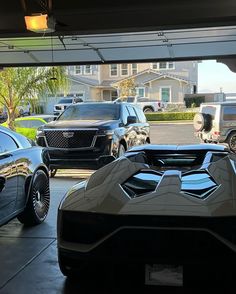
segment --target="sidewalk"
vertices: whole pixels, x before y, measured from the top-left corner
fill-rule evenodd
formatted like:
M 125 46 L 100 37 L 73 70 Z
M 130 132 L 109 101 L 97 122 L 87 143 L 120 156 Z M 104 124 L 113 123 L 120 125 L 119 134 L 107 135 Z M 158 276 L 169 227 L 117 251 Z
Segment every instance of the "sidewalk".
M 67 177 L 81 179 L 86 179 L 96 170 L 92 170 L 74 169 L 59 169 L 56 174 L 55 177 Z
M 175 120 L 171 121 L 149 121 L 147 122 L 151 125 L 166 124 L 186 124 L 190 125 L 194 123 L 193 122 L 192 120 Z

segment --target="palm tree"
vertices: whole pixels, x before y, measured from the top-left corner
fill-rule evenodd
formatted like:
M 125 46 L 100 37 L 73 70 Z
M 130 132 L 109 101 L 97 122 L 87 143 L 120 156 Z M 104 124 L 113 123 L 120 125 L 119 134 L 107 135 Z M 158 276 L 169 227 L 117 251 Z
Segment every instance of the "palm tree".
M 24 68 L 4 68 L 0 73 L 0 103 L 5 107 L 7 111 L 8 117 L 7 123 L 8 127 L 14 130 L 14 121 L 17 114 L 17 107 L 23 102 L 30 101 L 30 99 L 41 96 L 47 94 L 55 94 L 58 90 L 66 92 L 68 85 L 68 81 L 66 77 L 65 68 L 63 67 L 26 67 Z

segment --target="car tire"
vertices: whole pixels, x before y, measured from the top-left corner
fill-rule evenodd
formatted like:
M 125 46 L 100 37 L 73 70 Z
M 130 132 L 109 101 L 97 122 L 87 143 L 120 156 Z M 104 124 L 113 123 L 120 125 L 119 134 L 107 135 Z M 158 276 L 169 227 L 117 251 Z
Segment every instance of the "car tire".
M 36 225 L 42 223 L 45 219 L 48 213 L 50 201 L 49 180 L 49 178 L 44 171 L 40 170 L 37 170 L 33 177 L 30 187 L 27 204 L 23 212 L 17 217 L 20 222 L 26 225 L 31 226 Z
M 229 134 L 226 141 L 231 151 L 235 152 L 236 154 L 236 132 L 233 132 Z
M 197 131 L 198 132 L 203 130 L 208 131 L 211 129 L 212 125 L 212 118 L 210 114 L 202 113 L 196 113 L 193 120 L 193 124 L 195 131 Z
M 150 112 L 154 112 L 154 111 L 151 107 L 147 107 L 143 109 L 144 114 L 145 113 Z
M 50 178 L 54 178 L 57 172 L 57 169 L 51 169 L 49 172 L 49 174 Z
M 117 157 L 119 157 L 123 155 L 126 151 L 126 150 L 123 144 L 122 143 L 119 145 Z

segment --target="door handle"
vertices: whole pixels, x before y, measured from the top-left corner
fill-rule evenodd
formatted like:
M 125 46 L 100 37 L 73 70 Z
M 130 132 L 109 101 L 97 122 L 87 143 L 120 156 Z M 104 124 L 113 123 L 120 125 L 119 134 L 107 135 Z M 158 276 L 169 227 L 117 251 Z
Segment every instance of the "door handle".
M 5 187 L 6 181 L 6 179 L 4 177 L 0 177 L 0 192 L 2 192 Z

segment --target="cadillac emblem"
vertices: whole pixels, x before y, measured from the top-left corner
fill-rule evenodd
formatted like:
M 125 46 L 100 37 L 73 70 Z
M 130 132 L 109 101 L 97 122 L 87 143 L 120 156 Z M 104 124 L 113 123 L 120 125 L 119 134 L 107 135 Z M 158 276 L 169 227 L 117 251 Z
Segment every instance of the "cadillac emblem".
M 63 137 L 68 138 L 72 138 L 74 136 L 74 132 L 63 132 L 62 135 L 63 133 Z

